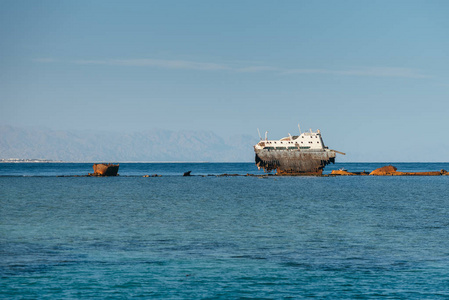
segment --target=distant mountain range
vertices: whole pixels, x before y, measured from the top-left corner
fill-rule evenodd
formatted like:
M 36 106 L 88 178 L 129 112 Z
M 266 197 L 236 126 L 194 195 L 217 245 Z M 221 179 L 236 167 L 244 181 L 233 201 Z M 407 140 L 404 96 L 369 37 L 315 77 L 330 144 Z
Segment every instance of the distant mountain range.
M 154 162 L 161 161 L 168 162 L 173 161 L 196 162 L 200 161 L 219 162 L 250 162 L 254 160 L 253 145 L 258 142 L 257 137 L 240 135 L 223 138 L 210 131 L 174 131 L 157 129 L 146 131 L 127 133 L 120 133 L 93 131 L 72 131 L 22 128 L 9 126 L 0 126 L 0 159 L 16 158 L 21 159 L 41 159 L 61 161 L 103 161 L 107 162 L 120 161 L 149 161 Z

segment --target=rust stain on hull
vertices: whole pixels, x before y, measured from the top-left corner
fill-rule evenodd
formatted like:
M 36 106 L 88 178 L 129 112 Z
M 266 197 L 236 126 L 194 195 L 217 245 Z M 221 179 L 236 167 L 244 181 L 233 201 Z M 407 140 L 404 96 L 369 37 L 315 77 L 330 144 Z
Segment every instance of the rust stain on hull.
M 264 171 L 269 172 L 273 170 L 277 170 L 277 175 L 321 175 L 325 166 L 335 162 L 335 152 L 331 150 L 315 151 L 309 151 L 291 150 L 287 151 L 279 150 L 269 150 L 264 149 L 256 151 L 255 162 L 258 168 L 264 169 Z

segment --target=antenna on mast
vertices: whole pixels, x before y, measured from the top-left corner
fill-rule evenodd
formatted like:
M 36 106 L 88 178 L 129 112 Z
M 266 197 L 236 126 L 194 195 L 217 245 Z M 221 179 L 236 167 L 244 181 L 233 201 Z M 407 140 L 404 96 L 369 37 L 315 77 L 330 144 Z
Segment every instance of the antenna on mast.
M 300 124 L 298 123 L 299 134 L 301 135 L 302 133 L 301 134 Z
M 262 140 L 262 138 L 258 127 L 257 129 L 260 140 Z
M 267 140 L 267 136 L 268 132 L 267 130 L 265 133 L 265 140 Z

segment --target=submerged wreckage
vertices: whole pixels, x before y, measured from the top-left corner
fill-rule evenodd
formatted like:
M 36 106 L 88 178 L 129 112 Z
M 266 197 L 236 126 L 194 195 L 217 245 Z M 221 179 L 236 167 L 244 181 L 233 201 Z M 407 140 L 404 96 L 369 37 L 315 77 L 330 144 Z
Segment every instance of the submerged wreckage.
M 89 173 L 90 176 L 117 176 L 118 174 L 119 164 L 115 164 L 107 163 L 109 164 L 102 163 L 98 163 L 100 164 L 94 164 L 93 167 L 94 173 Z
M 276 169 L 278 175 L 321 175 L 325 166 L 331 163 L 335 163 L 336 152 L 345 156 L 345 153 L 329 149 L 325 146 L 319 129 L 315 132 L 306 132 L 302 133 L 298 136 L 292 136 L 290 135 L 279 140 L 268 140 L 265 134 L 265 141 L 261 138 L 260 142 L 254 146 L 255 156 L 255 162 L 258 168 L 263 168 L 266 173 Z

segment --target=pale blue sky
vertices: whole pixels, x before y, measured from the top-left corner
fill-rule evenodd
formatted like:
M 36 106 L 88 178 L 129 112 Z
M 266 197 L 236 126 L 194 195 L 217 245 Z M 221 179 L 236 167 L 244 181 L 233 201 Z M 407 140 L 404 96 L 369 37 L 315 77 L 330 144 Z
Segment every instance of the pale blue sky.
M 90 129 L 136 131 L 158 128 L 176 130 L 211 130 L 222 136 L 236 134 L 249 134 L 257 137 L 257 127 L 262 133 L 268 129 L 270 138 L 279 138 L 296 131 L 299 122 L 303 129 L 321 129 L 326 145 L 349 154 L 343 160 L 356 161 L 449 161 L 449 1 L 6 1 L 0 0 L 0 124 L 45 127 L 55 129 Z

